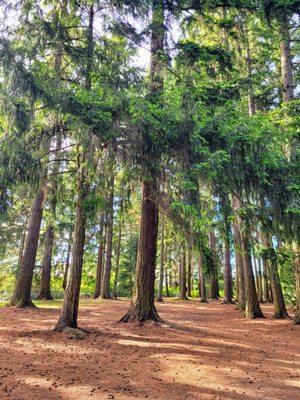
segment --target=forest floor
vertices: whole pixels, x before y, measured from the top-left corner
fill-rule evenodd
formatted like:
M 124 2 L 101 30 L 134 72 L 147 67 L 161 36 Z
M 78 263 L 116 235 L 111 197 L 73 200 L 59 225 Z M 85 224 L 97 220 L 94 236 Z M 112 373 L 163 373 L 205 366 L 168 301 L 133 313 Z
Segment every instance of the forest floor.
M 267 319 L 246 321 L 233 305 L 222 305 L 216 300 L 204 305 L 194 301 L 183 301 L 170 300 L 158 305 L 159 313 L 167 323 L 160 325 L 150 323 L 141 326 L 117 322 L 127 310 L 129 304 L 127 300 L 117 301 L 101 300 L 81 302 L 79 320 L 80 326 L 91 331 L 83 340 L 70 340 L 70 334 L 53 332 L 52 329 L 59 315 L 59 302 L 40 303 L 41 308 L 20 310 L 9 308 L 0 308 L 0 399 L 25 400 L 85 400 L 89 399 L 120 400 L 146 399 L 151 400 L 257 400 L 300 400 L 300 326 L 293 326 L 290 321 L 271 320 L 272 310 L 271 305 L 263 305 Z

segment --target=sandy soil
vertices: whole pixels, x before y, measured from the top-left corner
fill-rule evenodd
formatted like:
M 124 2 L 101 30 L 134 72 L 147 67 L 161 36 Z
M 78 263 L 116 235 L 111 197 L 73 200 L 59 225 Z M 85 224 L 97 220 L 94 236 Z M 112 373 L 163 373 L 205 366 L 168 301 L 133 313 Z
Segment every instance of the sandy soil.
M 244 320 L 232 305 L 222 305 L 215 301 L 205 306 L 195 301 L 183 302 L 169 301 L 159 305 L 158 310 L 167 323 L 160 326 L 152 323 L 141 326 L 117 323 L 128 307 L 128 301 L 92 301 L 80 308 L 80 326 L 92 331 L 84 340 L 72 340 L 68 334 L 51 332 L 59 313 L 59 309 L 45 308 L 30 310 L 0 309 L 0 399 L 25 400 L 84 400 L 88 399 L 119 400 L 139 399 L 160 400 L 208 400 L 252 400 L 256 399 L 273 400 L 300 400 L 300 326 L 294 326 L 288 321 L 275 321 L 270 319 L 272 310 L 270 306 L 263 306 L 268 319 L 250 321 Z

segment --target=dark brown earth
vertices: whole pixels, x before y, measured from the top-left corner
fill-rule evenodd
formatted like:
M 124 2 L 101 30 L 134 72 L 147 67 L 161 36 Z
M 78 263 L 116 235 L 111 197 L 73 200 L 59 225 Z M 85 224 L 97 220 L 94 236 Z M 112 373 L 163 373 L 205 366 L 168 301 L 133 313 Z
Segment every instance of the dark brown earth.
M 59 309 L 45 308 L 20 310 L 9 308 L 0 308 L 0 399 L 27 400 L 85 400 L 89 399 L 118 400 L 140 399 L 163 400 L 208 400 L 252 400 L 256 399 L 273 400 L 300 400 L 300 326 L 293 326 L 290 321 L 271 320 L 272 306 L 263 306 L 267 319 L 246 321 L 232 305 L 222 305 L 217 302 L 202 305 L 195 301 L 181 302 L 173 300 L 158 305 L 158 311 L 167 324 L 157 325 L 152 323 L 141 326 L 116 322 L 128 308 L 128 301 L 108 301 L 85 301 L 80 309 L 80 326 L 91 331 L 84 340 L 70 339 L 70 334 L 53 332 L 52 329 L 58 317 Z

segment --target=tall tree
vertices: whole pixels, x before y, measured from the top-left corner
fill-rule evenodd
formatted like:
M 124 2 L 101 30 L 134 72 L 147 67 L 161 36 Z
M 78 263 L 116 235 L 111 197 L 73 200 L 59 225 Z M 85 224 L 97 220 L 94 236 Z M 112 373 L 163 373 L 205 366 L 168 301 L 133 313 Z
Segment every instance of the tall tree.
M 155 273 L 158 227 L 158 207 L 156 201 L 158 189 L 158 175 L 156 162 L 158 157 L 151 149 L 151 131 L 146 134 L 145 140 L 148 162 L 144 174 L 145 179 L 142 184 L 142 200 L 141 211 L 140 232 L 136 270 L 135 285 L 135 294 L 128 312 L 121 320 L 123 322 L 136 321 L 142 322 L 148 320 L 161 321 L 154 304 L 154 295 Z M 164 0 L 152 0 L 151 38 L 150 80 L 149 94 L 152 102 L 159 98 L 163 88 L 163 68 L 165 27 Z

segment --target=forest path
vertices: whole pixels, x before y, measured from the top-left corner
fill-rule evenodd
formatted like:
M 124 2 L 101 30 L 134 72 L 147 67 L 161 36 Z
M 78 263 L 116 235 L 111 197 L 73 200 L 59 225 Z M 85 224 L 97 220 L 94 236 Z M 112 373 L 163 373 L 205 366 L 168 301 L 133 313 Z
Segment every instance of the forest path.
M 272 307 L 264 304 L 263 309 L 267 317 L 263 320 L 246 321 L 232 305 L 221 305 L 217 300 L 204 305 L 194 301 L 183 301 L 170 300 L 158 305 L 159 314 L 168 322 L 162 325 L 152 323 L 141 326 L 117 322 L 128 308 L 129 301 L 82 301 L 79 317 L 79 325 L 92 331 L 84 340 L 71 340 L 67 333 L 56 333 L 52 330 L 59 313 L 59 308 L 46 308 L 18 310 L 4 308 L 0 309 L 0 399 L 25 400 L 85 400 L 89 399 L 106 400 L 128 400 L 137 399 L 160 400 L 252 400 L 256 399 L 273 400 L 300 400 L 300 326 L 294 326 L 288 321 L 275 321 L 271 319 Z

